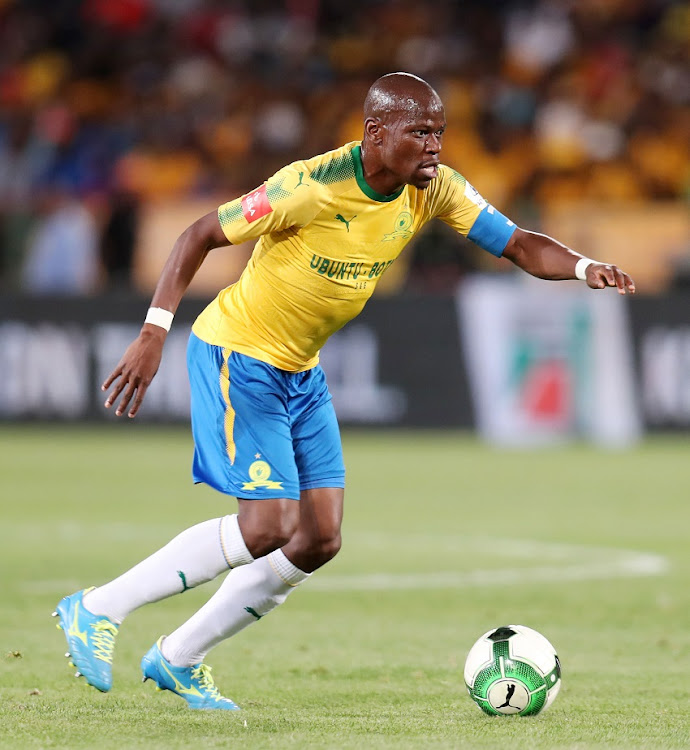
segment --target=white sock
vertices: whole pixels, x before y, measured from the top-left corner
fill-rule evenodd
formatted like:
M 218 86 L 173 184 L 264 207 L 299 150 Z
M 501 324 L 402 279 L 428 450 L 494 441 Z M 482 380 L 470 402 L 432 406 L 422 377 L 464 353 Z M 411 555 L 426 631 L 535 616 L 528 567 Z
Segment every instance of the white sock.
M 232 571 L 212 598 L 196 613 L 173 633 L 165 638 L 162 645 L 163 656 L 174 666 L 192 666 L 202 661 L 211 648 L 263 617 L 284 601 L 292 590 L 309 576 L 291 563 L 280 549 L 241 568 Z
M 155 553 L 114 580 L 86 594 L 83 601 L 86 608 L 94 614 L 106 616 L 120 624 L 127 615 L 142 605 L 160 600 L 211 580 L 227 569 L 253 561 L 242 537 L 236 514 L 203 522 L 184 531 Z

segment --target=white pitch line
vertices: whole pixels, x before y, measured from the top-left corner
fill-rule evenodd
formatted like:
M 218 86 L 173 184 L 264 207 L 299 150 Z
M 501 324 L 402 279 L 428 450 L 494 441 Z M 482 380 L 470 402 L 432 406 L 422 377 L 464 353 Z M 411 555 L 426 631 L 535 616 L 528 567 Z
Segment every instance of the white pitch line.
M 312 578 L 305 590 L 328 592 L 355 591 L 390 591 L 470 588 L 474 587 L 527 585 L 654 576 L 663 575 L 670 567 L 668 559 L 660 555 L 631 550 L 533 540 L 484 536 L 424 533 L 402 534 L 361 531 L 349 533 L 347 537 L 354 549 L 372 550 L 403 559 L 403 550 L 432 548 L 446 569 L 456 563 L 461 567 L 468 555 L 476 559 L 490 550 L 495 567 L 491 569 L 459 570 L 445 570 L 428 572 L 389 572 L 358 574 L 331 574 L 328 567 Z M 12 540 L 31 538 L 34 543 L 46 539 L 63 542 L 78 539 L 84 534 L 96 532 L 105 539 L 117 542 L 150 537 L 169 531 L 177 533 L 179 529 L 149 524 L 113 523 L 87 523 L 65 521 L 52 524 L 9 523 L 10 528 L 4 530 Z M 60 592 L 76 589 L 79 585 L 69 580 L 44 579 L 23 582 L 20 587 L 28 593 L 37 594 Z M 530 561 L 539 561 L 540 565 L 529 565 Z
M 0 540 L 10 542 L 26 540 L 36 543 L 48 540 L 53 544 L 57 542 L 68 542 L 96 536 L 111 542 L 153 539 L 171 537 L 184 530 L 184 525 L 164 523 L 107 522 L 100 522 L 64 520 L 52 522 L 4 522 L 0 531 Z
M 444 571 L 424 573 L 383 573 L 352 575 L 324 575 L 311 580 L 308 589 L 323 591 L 370 591 L 467 588 L 476 587 L 571 582 L 632 577 L 644 577 L 662 575 L 669 569 L 668 560 L 662 556 L 644 553 L 628 552 L 616 559 L 604 562 L 527 567 L 508 569 L 461 571 Z
M 321 576 L 314 576 L 305 590 L 325 592 L 343 592 L 390 591 L 469 588 L 476 587 L 572 582 L 621 578 L 644 577 L 663 575 L 670 567 L 667 559 L 658 555 L 631 552 L 617 560 L 588 564 L 559 565 L 505 569 L 462 571 L 446 571 L 411 574 L 381 573 L 357 575 L 329 575 L 324 572 Z M 24 592 L 34 594 L 44 594 L 77 590 L 81 584 L 74 580 L 53 580 L 25 581 L 21 587 Z

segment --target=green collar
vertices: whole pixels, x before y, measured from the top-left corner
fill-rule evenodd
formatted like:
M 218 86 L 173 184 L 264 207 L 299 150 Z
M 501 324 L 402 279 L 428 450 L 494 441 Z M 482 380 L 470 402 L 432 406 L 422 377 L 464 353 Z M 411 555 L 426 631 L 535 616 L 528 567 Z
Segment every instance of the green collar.
M 366 196 L 378 202 L 389 202 L 394 200 L 400 196 L 404 189 L 404 185 L 390 195 L 384 195 L 377 192 L 371 188 L 365 180 L 364 175 L 361 153 L 361 147 L 358 145 L 352 149 L 352 153 L 355 170 L 355 177 L 359 187 Z

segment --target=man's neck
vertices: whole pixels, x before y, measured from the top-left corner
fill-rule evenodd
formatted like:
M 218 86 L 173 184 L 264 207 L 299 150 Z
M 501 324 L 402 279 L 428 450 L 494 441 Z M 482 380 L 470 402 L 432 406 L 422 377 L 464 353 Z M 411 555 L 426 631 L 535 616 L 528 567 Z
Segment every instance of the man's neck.
M 376 192 L 386 196 L 393 194 L 403 186 L 399 179 L 384 167 L 375 153 L 372 154 L 366 146 L 365 141 L 362 141 L 361 152 L 363 176 L 367 184 Z

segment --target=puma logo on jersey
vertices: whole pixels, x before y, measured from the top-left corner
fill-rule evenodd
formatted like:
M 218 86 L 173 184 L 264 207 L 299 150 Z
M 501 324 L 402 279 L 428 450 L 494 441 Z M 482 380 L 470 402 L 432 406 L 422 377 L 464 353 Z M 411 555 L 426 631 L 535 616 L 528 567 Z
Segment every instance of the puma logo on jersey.
M 354 215 L 350 220 L 346 220 L 341 214 L 336 214 L 335 219 L 345 224 L 348 234 L 349 232 L 349 228 L 350 222 L 354 220 L 357 216 L 358 215 Z

